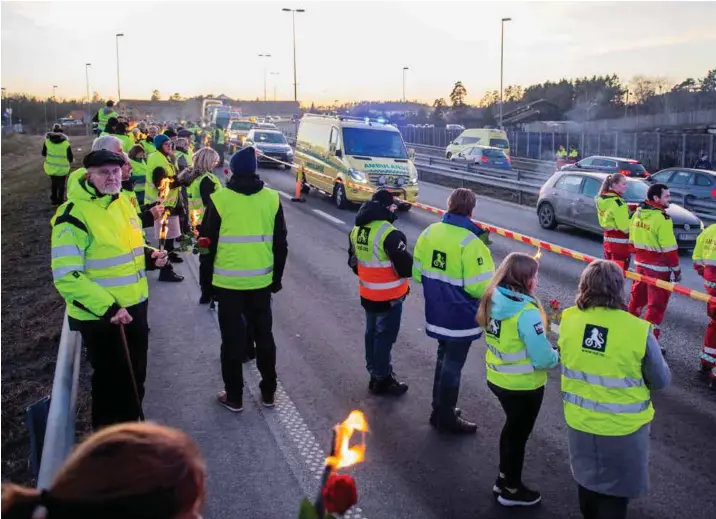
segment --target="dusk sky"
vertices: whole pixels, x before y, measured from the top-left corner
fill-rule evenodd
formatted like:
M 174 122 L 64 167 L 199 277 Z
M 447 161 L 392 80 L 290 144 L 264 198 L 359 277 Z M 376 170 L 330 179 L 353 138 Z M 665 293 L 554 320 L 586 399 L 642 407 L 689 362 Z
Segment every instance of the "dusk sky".
M 500 18 L 512 17 L 505 27 L 505 84 L 527 85 L 550 79 L 612 73 L 627 81 L 636 75 L 664 76 L 676 83 L 686 77 L 703 77 L 708 69 L 716 67 L 716 2 L 543 2 L 351 1 L 171 2 L 170 1 L 2 2 L 2 85 L 8 91 L 50 96 L 56 84 L 58 97 L 85 97 L 85 62 L 91 62 L 90 88 L 106 98 L 117 99 L 115 34 L 120 32 L 121 97 L 147 99 L 156 88 L 164 98 L 176 91 L 184 96 L 213 93 L 244 99 L 263 98 L 263 68 L 279 74 L 268 76 L 268 99 L 272 99 L 275 82 L 279 99 L 293 99 L 291 13 L 280 12 L 282 7 L 305 8 L 307 12 L 296 15 L 299 97 L 302 102 L 402 98 L 402 68 L 407 65 L 407 98 L 430 102 L 449 95 L 453 83 L 460 79 L 468 90 L 468 102 L 477 102 L 485 91 L 499 88 L 500 52 Z M 272 54 L 267 60 L 257 54 Z

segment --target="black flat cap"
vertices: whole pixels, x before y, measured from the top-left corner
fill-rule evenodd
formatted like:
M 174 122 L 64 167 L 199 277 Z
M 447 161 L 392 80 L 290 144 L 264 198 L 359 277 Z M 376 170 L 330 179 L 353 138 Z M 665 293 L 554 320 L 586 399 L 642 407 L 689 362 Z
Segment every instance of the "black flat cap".
M 97 167 L 108 164 L 122 165 L 125 163 L 125 159 L 123 155 L 107 150 L 96 150 L 98 151 L 93 151 L 86 155 L 83 160 L 84 168 Z

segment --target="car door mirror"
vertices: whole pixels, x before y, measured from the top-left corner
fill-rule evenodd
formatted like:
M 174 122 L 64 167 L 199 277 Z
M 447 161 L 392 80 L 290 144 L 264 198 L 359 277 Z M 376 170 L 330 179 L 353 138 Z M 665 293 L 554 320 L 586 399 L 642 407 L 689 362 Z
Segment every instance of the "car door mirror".
M 335 152 L 335 156 L 338 158 L 342 158 L 343 156 L 342 150 L 338 149 L 336 149 Z

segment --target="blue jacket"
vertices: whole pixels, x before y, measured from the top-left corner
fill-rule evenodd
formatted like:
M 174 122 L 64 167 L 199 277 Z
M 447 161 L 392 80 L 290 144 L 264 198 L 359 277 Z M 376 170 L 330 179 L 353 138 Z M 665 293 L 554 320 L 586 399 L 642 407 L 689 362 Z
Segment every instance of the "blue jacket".
M 535 369 L 545 369 L 555 367 L 559 361 L 559 355 L 553 348 L 546 335 L 547 323 L 543 323 L 541 314 L 535 307 L 523 311 L 518 320 L 518 329 L 519 335 L 526 347 L 529 359 Z M 512 317 L 530 303 L 535 303 L 534 299 L 524 294 L 515 292 L 503 287 L 497 287 L 492 296 L 491 317 L 502 320 Z
M 471 341 L 479 339 L 482 335 L 482 329 L 476 324 L 476 315 L 480 300 L 472 296 L 461 287 L 439 280 L 422 276 L 422 282 L 424 293 L 426 322 L 434 327 L 464 331 L 465 335 L 458 338 L 444 335 L 440 333 L 426 329 L 426 335 L 439 340 L 458 340 Z M 462 228 L 470 231 L 478 238 L 486 232 L 473 223 L 469 218 L 447 212 L 442 219 L 442 223 Z

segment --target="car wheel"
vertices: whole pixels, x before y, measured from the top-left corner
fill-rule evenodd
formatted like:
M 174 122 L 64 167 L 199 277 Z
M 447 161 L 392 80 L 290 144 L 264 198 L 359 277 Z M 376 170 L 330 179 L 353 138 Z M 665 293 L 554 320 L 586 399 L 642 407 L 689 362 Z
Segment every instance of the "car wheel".
M 453 155 L 451 154 L 453 153 L 449 152 L 446 155 L 446 159 L 449 160 L 451 160 Z
M 349 208 L 349 203 L 346 197 L 345 186 L 341 183 L 337 183 L 334 187 L 333 196 L 336 207 L 341 210 Z
M 544 202 L 538 209 L 538 216 L 539 222 L 542 228 L 550 230 L 556 228 L 557 224 L 555 212 L 553 207 L 550 203 Z

